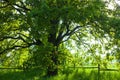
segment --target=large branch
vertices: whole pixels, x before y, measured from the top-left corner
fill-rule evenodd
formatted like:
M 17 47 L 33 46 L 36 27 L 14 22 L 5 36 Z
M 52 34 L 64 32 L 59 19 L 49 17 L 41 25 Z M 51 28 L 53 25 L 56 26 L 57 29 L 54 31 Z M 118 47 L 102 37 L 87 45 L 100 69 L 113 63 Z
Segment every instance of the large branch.
M 2 4 L 4 4 L 4 5 L 0 6 L 0 8 L 5 8 L 9 6 L 13 7 L 14 9 L 17 10 L 18 12 L 22 13 L 22 12 L 27 12 L 27 11 L 30 11 L 30 9 L 26 7 L 26 5 L 24 4 L 24 2 L 21 1 L 19 1 L 19 3 L 14 2 L 14 3 L 11 3 L 9 0 L 2 0 Z M 5 5 L 6 4 L 6 5 Z
M 68 31 L 67 29 L 66 33 L 62 36 L 62 40 L 64 41 L 61 42 L 64 42 L 68 40 L 73 34 L 79 30 L 82 26 L 77 26 L 71 30 Z M 68 38 L 64 40 L 63 40 L 66 36 Z
M 0 8 L 5 8 L 9 6 L 11 4 L 5 4 L 7 5 L 0 6 Z
M 0 50 L 0 54 L 2 54 L 6 52 L 7 51 L 15 49 L 19 49 L 28 48 L 33 45 L 43 45 L 43 43 L 41 41 L 38 41 L 24 45 L 15 45 L 11 47 L 9 47 L 1 51 Z
M 9 6 L 10 5 L 7 0 L 1 0 L 0 3 L 1 4 L 0 8 L 5 8 Z
M 26 11 L 30 11 L 30 9 L 26 7 L 24 3 L 21 1 L 20 2 L 21 5 L 17 4 L 13 4 L 13 5 L 19 7 L 17 8 L 13 7 L 18 10 L 18 8 L 23 9 L 26 13 Z
M 26 43 L 28 44 L 28 43 L 25 39 L 20 36 L 16 37 L 10 36 L 3 36 L 5 37 L 1 37 L 0 40 L 1 41 L 8 39 L 16 39 L 21 40 Z
M 56 40 L 58 44 L 62 43 L 68 40 L 69 39 L 71 39 L 69 38 L 83 26 L 77 26 L 71 30 L 69 29 L 69 25 L 66 25 L 66 32 L 64 34 L 62 30 L 61 34 L 60 32 Z M 66 39 L 65 40 L 65 38 L 66 38 Z
M 28 45 L 24 46 L 16 45 L 5 49 L 0 52 L 0 54 L 2 54 L 6 52 L 7 51 L 20 48 L 25 48 L 30 47 Z
M 33 40 L 31 41 L 29 37 L 28 37 L 23 34 L 19 34 L 22 35 L 17 37 L 9 36 L 5 36 L 0 38 L 0 42 L 1 41 L 8 39 L 14 39 L 12 40 L 16 39 L 21 40 L 25 43 L 29 45 L 29 44 L 34 43 L 35 45 L 44 44 L 39 40 Z M 29 43 L 27 40 L 28 38 L 30 41 Z M 23 36 L 27 39 L 25 39 L 21 36 Z
M 0 37 L 0 41 L 3 41 L 7 39 L 20 40 L 21 40 L 26 44 L 22 45 L 24 44 L 17 45 L 13 44 L 13 46 L 9 47 L 8 47 L 5 49 L 1 51 L 0 50 L 0 54 L 2 54 L 7 51 L 18 48 L 28 48 L 33 45 L 43 45 L 43 44 L 40 40 L 36 40 L 31 42 L 29 42 L 22 37 L 21 36 L 15 37 L 9 36 L 5 36 L 1 38 Z M 24 36 L 25 38 L 25 35 Z
M 70 29 L 69 30 L 70 25 L 69 27 L 70 23 L 68 23 L 64 22 L 63 25 L 64 27 L 65 25 L 65 29 L 61 26 L 60 31 L 59 29 L 59 33 L 56 39 L 58 44 L 61 43 L 62 39 L 66 36 L 65 35 L 69 33 Z M 66 31 L 63 30 L 65 30 L 66 28 Z M 64 32 L 65 32 L 65 33 L 64 34 Z
M 71 30 L 68 34 L 65 35 L 68 36 L 73 34 L 81 28 L 83 26 L 77 26 Z

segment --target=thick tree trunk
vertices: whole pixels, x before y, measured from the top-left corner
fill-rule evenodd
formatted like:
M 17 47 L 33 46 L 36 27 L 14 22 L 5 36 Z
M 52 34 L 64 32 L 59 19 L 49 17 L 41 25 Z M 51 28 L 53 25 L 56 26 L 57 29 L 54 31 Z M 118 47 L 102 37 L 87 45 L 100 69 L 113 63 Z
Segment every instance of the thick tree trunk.
M 58 61 L 59 63 L 58 58 L 58 51 L 53 51 L 52 56 L 51 54 L 51 59 L 53 63 L 54 64 L 50 64 L 48 67 L 47 72 L 47 76 L 54 76 L 58 74 L 58 68 L 59 64 Z
M 58 68 L 59 64 L 58 55 L 58 51 L 59 41 L 57 41 L 56 36 L 56 32 L 55 32 L 51 34 L 49 34 L 48 41 L 48 42 L 53 44 L 54 46 L 53 45 L 53 50 L 51 56 L 51 60 L 53 63 L 48 66 L 47 72 L 47 76 L 53 76 L 58 74 Z
M 48 67 L 47 74 L 47 76 L 54 76 L 58 74 L 58 68 L 56 68 Z

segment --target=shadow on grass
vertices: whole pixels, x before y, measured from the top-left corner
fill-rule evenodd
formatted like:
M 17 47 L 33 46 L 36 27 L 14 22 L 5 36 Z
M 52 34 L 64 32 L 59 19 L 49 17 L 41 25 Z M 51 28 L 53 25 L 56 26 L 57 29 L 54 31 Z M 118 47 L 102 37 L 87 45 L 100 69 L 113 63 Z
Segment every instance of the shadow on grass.
M 64 74 L 60 73 L 59 75 L 52 77 L 43 77 L 45 73 L 44 72 L 43 70 L 35 69 L 37 70 L 25 71 L 27 72 L 23 71 L 0 71 L 0 80 L 98 80 L 98 74 L 97 70 L 85 70 L 81 69 L 77 70 L 68 70 L 64 71 Z M 109 72 L 103 71 L 105 72 L 101 72 L 99 78 L 99 80 L 119 80 L 120 78 L 120 72 Z
M 18 71 L 13 70 L 9 70 L 5 71 L 5 70 L 0 71 L 0 80 L 36 80 L 41 79 L 39 78 L 43 75 L 43 71 L 41 70 L 37 70 L 39 69 L 35 70 L 25 71 L 16 70 Z

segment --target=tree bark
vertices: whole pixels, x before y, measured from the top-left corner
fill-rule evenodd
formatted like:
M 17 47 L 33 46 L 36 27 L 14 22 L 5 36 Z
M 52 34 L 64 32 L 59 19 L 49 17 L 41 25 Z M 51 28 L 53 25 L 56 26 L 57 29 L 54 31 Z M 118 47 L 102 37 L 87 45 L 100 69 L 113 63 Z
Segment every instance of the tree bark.
M 54 64 L 50 64 L 47 69 L 47 76 L 54 76 L 58 74 L 58 68 L 59 64 L 58 55 L 58 47 L 59 45 L 55 37 L 56 34 L 50 34 L 49 39 L 48 37 L 48 42 L 53 44 L 53 50 L 51 56 L 51 60 L 53 63 Z
M 47 69 L 47 76 L 54 76 L 58 74 L 58 69 L 59 63 L 58 56 L 58 52 L 59 51 L 55 50 L 52 52 L 51 59 L 53 63 L 54 64 L 50 64 Z

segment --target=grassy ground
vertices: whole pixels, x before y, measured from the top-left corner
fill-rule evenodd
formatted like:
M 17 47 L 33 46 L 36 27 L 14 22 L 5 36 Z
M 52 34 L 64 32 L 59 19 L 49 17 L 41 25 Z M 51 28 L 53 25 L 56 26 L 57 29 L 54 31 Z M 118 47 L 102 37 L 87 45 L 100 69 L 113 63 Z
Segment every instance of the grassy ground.
M 99 80 L 97 79 L 102 80 L 120 80 L 120 72 L 114 71 L 101 71 L 99 77 L 98 75 L 98 71 L 96 70 L 91 70 L 85 69 L 87 70 L 78 69 L 80 70 L 68 70 L 64 71 L 64 74 L 60 74 L 56 76 L 52 77 L 43 77 L 44 73 L 40 70 L 33 70 L 24 72 L 22 71 L 16 71 L 12 70 L 14 71 L 10 70 L 9 71 L 7 70 L 1 70 L 0 73 L 0 80 Z

